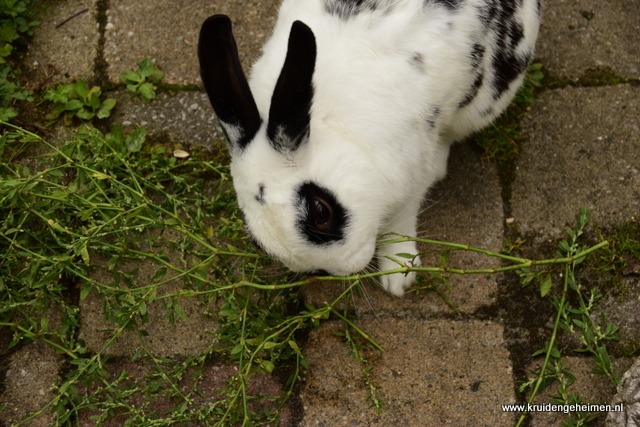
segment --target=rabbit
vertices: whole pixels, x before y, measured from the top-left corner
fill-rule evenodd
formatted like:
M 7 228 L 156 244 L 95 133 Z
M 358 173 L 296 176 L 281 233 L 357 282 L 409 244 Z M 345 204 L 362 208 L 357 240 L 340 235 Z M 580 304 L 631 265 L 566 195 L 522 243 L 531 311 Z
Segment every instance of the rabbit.
M 392 257 L 410 268 L 422 265 L 414 240 L 378 245 L 390 233 L 415 237 L 418 213 L 422 199 L 433 184 L 445 176 L 450 145 L 489 124 L 508 106 L 521 84 L 532 58 L 539 25 L 540 0 L 283 0 L 273 32 L 247 81 L 240 64 L 230 19 L 224 15 L 210 16 L 201 27 L 198 49 L 202 82 L 225 133 L 231 157 L 231 174 L 248 233 L 261 248 L 295 272 L 347 276 L 363 271 L 376 255 L 380 272 L 401 267 Z M 382 288 L 399 297 L 415 281 L 415 272 L 380 275 Z

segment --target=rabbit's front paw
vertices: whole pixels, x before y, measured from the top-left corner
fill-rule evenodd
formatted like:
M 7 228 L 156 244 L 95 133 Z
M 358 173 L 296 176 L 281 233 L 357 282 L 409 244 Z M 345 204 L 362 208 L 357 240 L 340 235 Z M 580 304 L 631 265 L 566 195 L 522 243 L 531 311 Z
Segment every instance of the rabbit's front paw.
M 416 272 L 410 272 L 408 273 L 399 273 L 389 274 L 381 276 L 381 286 L 388 292 L 397 296 L 402 296 L 405 290 L 409 288 L 415 281 L 416 276 Z M 380 271 L 384 271 L 396 269 L 401 267 L 399 264 L 385 257 L 384 254 L 380 254 L 378 261 Z M 410 267 L 417 267 L 421 265 L 420 258 L 417 256 L 412 259 L 408 259 L 396 256 L 395 253 L 389 255 Z M 412 251 L 406 252 L 407 253 L 415 253 L 415 245 Z M 405 252 L 398 251 L 397 253 L 405 253 Z

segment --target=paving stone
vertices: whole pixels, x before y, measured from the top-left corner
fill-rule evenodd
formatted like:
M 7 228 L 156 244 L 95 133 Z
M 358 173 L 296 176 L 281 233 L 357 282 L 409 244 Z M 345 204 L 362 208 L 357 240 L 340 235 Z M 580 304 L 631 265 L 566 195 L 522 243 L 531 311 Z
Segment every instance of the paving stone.
M 640 88 L 624 85 L 611 87 L 569 88 L 543 92 L 532 108 L 530 117 L 522 127 L 531 136 L 525 144 L 517 166 L 517 175 L 512 187 L 512 211 L 517 229 L 533 243 L 564 237 L 566 226 L 575 226 L 575 216 L 584 205 L 591 211 L 591 223 L 606 228 L 615 227 L 636 217 L 640 211 L 640 153 L 638 142 L 640 138 L 640 110 L 637 101 L 640 95 Z
M 550 75 L 572 79 L 580 77 L 585 70 L 591 67 L 607 66 L 613 69 L 615 73 L 623 77 L 640 78 L 640 45 L 638 37 L 640 33 L 640 0 L 610 0 L 606 1 L 594 0 L 557 0 L 543 2 L 542 22 L 536 55 L 545 66 Z
M 108 73 L 110 81 L 119 83 L 119 73 L 129 69 L 137 69 L 137 64 L 145 57 L 150 57 L 166 74 L 163 81 L 172 84 L 200 84 L 197 54 L 197 43 L 200 26 L 208 16 L 220 13 L 229 15 L 234 23 L 234 32 L 245 71 L 257 58 L 261 47 L 270 33 L 279 3 L 267 0 L 207 1 L 196 1 L 182 0 L 167 2 L 160 2 L 153 0 L 143 0 L 134 2 L 125 0 L 111 0 L 106 31 L 105 58 L 108 64 Z
M 112 382 L 126 372 L 127 381 L 119 383 L 128 390 L 137 390 L 139 391 L 125 394 L 127 403 L 137 408 L 142 412 L 148 415 L 154 414 L 159 417 L 167 417 L 176 407 L 176 402 L 163 393 L 153 395 L 145 393 L 143 389 L 159 391 L 148 383 L 158 381 L 159 366 L 152 364 L 126 362 L 108 363 L 105 367 L 108 371 L 107 380 Z M 190 368 L 183 374 L 178 381 L 174 380 L 173 387 L 185 396 L 189 396 L 191 402 L 186 408 L 187 413 L 198 407 L 209 406 L 224 398 L 220 392 L 238 371 L 237 366 L 221 364 L 207 364 L 198 369 Z M 267 398 L 279 396 L 285 391 L 276 379 L 271 375 L 257 374 L 252 376 L 247 386 L 247 395 L 252 396 L 263 396 L 268 399 L 252 399 L 247 405 L 249 410 L 259 413 L 266 409 L 270 411 L 274 411 L 278 403 Z M 115 409 L 105 422 L 99 425 L 106 427 L 118 427 L 123 425 L 128 417 L 120 409 Z M 85 409 L 79 413 L 78 426 L 87 427 L 96 425 L 95 419 L 90 418 L 100 415 L 102 411 Z M 281 410 L 279 427 L 293 427 L 293 413 L 292 402 L 288 401 Z M 81 394 L 91 395 L 97 392 L 100 399 L 105 399 L 104 392 L 82 386 L 78 388 Z M 198 393 L 193 392 L 195 384 L 194 376 L 200 378 L 197 385 Z M 204 424 L 183 424 L 187 425 L 206 425 Z M 168 382 L 161 386 L 168 387 Z M 275 427 L 272 423 L 268 427 Z
M 593 317 L 600 319 L 600 313 L 604 313 L 608 321 L 612 323 L 619 328 L 619 334 L 624 342 L 640 342 L 640 313 L 638 309 L 640 305 L 640 277 L 631 275 L 622 279 L 621 288 L 624 290 L 618 294 L 610 293 L 602 299 L 597 308 L 598 313 Z
M 617 393 L 610 405 L 623 405 L 623 411 L 612 411 L 608 413 L 606 420 L 606 427 L 631 427 L 640 425 L 640 358 L 638 358 L 633 365 L 623 376 L 617 388 Z
M 167 136 L 172 143 L 180 143 L 186 146 L 200 146 L 210 150 L 226 143 L 224 134 L 214 114 L 206 94 L 202 92 L 188 91 L 171 92 L 161 91 L 155 99 L 150 102 L 145 102 L 138 98 L 133 98 L 125 91 L 116 91 L 108 95 L 117 99 L 116 107 L 112 114 L 112 122 L 122 124 L 126 126 L 133 125 L 145 127 L 149 136 Z
M 367 399 L 368 391 L 360 367 L 340 338 L 331 334 L 343 330 L 340 322 L 327 322 L 311 334 L 305 353 L 309 361 L 310 369 L 301 393 L 305 414 L 299 426 L 383 426 L 468 425 L 471 419 L 476 426 L 512 426 L 515 418 L 514 414 L 502 412 L 500 404 L 515 403 L 514 388 L 509 353 L 505 347 L 502 326 L 493 322 L 475 321 L 423 320 L 401 321 L 394 319 L 360 321 L 357 325 L 385 348 L 386 352 L 366 351 L 373 369 L 371 373 L 373 385 L 382 387 L 375 392 L 386 404 L 378 416 Z
M 55 396 L 51 389 L 57 382 L 59 373 L 64 363 L 64 358 L 53 350 L 49 345 L 41 341 L 37 341 L 28 344 L 13 353 L 9 356 L 3 384 L 4 391 L 0 396 L 0 406 L 6 406 L 0 414 L 0 425 L 14 425 L 23 420 L 33 412 L 41 411 Z M 44 427 L 52 425 L 56 415 L 51 413 L 49 409 L 45 409 L 42 413 L 33 419 L 22 425 L 30 427 Z
M 36 27 L 31 45 L 31 56 L 29 66 L 33 67 L 35 71 L 31 77 L 32 82 L 54 81 L 65 78 L 78 77 L 89 80 L 93 75 L 98 53 L 99 35 L 97 16 L 97 0 L 59 0 L 52 3 L 47 14 L 43 17 L 41 26 Z M 87 9 L 88 10 L 62 23 L 68 18 Z
M 577 393 L 581 398 L 581 404 L 608 405 L 615 393 L 615 388 L 607 376 L 594 374 L 593 369 L 597 367 L 589 357 L 567 357 L 567 364 L 563 367 L 576 375 L 576 381 L 567 388 L 567 393 Z M 561 411 L 555 412 L 539 411 L 530 413 L 532 427 L 561 425 L 569 415 Z M 535 405 L 542 405 L 553 403 L 552 395 L 557 395 L 557 382 L 540 392 L 534 401 Z M 613 359 L 614 367 L 618 373 L 623 372 L 625 368 L 629 366 L 629 360 L 623 359 Z M 601 426 L 608 413 L 602 411 L 597 420 L 588 425 Z M 541 359 L 530 365 L 529 370 L 539 370 L 542 363 Z
M 503 215 L 499 181 L 495 167 L 490 163 L 484 162 L 471 144 L 457 144 L 452 149 L 449 161 L 447 177 L 430 191 L 418 220 L 418 234 L 420 238 L 458 243 L 498 252 L 501 248 L 503 232 Z M 432 316 L 455 312 L 438 293 L 412 290 L 401 299 L 388 295 L 373 283 L 363 283 L 364 298 L 354 296 L 353 306 L 360 315 L 374 313 L 379 316 Z M 452 290 L 439 289 L 461 313 L 472 313 L 482 306 L 495 302 L 498 275 L 491 275 L 447 276 Z M 320 306 L 337 298 L 344 289 L 344 285 L 339 283 L 316 282 L 309 285 L 304 291 L 305 299 L 315 305 Z M 496 268 L 501 265 L 498 259 L 467 252 L 453 252 L 447 266 L 454 268 L 470 269 L 481 268 Z M 422 257 L 424 266 L 438 266 L 439 253 Z M 419 245 L 420 252 L 434 250 L 435 246 Z
M 218 322 L 213 318 L 204 314 L 209 310 L 217 314 L 215 303 L 204 305 L 196 298 L 175 298 L 174 302 L 180 306 L 186 315 L 184 319 L 176 315 L 174 325 L 168 318 L 170 311 L 161 307 L 170 300 L 157 300 L 147 306 L 149 321 L 142 325 L 139 318 L 133 319 L 147 335 L 141 338 L 138 331 L 128 330 L 122 332 L 114 342 L 108 343 L 118 325 L 106 319 L 105 314 L 106 302 L 115 305 L 116 301 L 105 301 L 96 290 L 96 284 L 94 290 L 79 304 L 82 313 L 79 338 L 85 340 L 87 349 L 93 352 L 99 352 L 107 345 L 105 353 L 112 356 L 130 357 L 143 345 L 152 354 L 157 357 L 179 358 L 203 352 L 212 345 L 214 339 L 211 333 L 218 328 Z M 161 265 L 146 260 L 121 262 L 118 266 L 118 270 L 133 275 L 136 285 L 143 286 L 153 283 L 152 279 Z M 92 269 L 91 279 L 103 285 L 110 285 L 116 281 L 113 272 L 105 267 Z M 157 287 L 156 295 L 177 294 L 185 287 L 181 280 L 174 280 Z M 179 250 L 164 250 L 169 262 L 176 266 L 182 265 Z M 108 265 L 108 260 L 92 253 L 92 261 L 98 265 Z M 165 230 L 164 235 L 175 242 L 179 241 L 178 232 Z M 177 275 L 175 271 L 169 270 L 162 280 L 169 279 Z

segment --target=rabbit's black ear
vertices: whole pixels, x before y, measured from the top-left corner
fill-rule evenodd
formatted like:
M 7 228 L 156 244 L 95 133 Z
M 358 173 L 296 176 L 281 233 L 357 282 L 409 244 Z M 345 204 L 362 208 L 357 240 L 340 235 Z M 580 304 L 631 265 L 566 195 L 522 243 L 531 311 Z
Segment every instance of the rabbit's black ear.
M 198 48 L 199 61 L 202 80 L 212 106 L 224 129 L 232 150 L 243 149 L 255 136 L 261 125 L 261 119 L 254 99 L 239 60 L 236 43 L 232 33 L 232 25 L 230 19 L 225 15 L 215 15 L 208 18 L 201 27 Z
M 282 152 L 296 150 L 300 144 L 308 138 L 310 121 L 310 112 L 313 95 L 312 79 L 315 67 L 316 57 L 316 46 L 315 37 L 311 29 L 301 21 L 295 21 L 292 26 L 289 38 L 286 58 L 282 70 L 275 87 L 270 106 L 267 134 L 270 142 L 275 149 Z

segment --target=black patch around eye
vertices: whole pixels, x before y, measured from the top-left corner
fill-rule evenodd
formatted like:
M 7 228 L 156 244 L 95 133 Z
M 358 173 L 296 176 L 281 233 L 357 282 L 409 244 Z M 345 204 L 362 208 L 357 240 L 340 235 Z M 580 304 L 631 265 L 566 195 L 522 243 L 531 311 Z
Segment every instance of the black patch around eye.
M 300 208 L 301 216 L 298 222 L 298 227 L 309 242 L 320 245 L 327 244 L 340 241 L 344 239 L 345 229 L 348 223 L 348 216 L 344 207 L 339 203 L 334 195 L 330 191 L 310 182 L 307 182 L 302 184 L 298 192 L 298 199 L 297 203 Z

